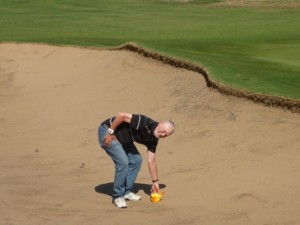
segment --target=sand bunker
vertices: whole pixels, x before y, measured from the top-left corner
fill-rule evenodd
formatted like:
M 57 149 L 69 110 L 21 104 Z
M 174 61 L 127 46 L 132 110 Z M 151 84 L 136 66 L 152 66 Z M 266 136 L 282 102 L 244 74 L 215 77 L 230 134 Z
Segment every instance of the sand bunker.
M 204 78 L 197 73 L 172 67 L 128 51 L 93 50 L 68 47 L 60 47 L 26 44 L 0 44 L 0 158 L 1 174 L 0 196 L 1 224 L 14 224 L 30 225 L 39 224 L 126 224 L 130 225 L 165 224 L 199 224 L 203 225 L 220 224 L 224 225 L 241 224 L 245 225 L 270 224 L 300 224 L 299 210 L 300 206 L 299 154 L 300 144 L 300 114 L 288 112 L 281 109 L 270 108 L 239 98 L 223 95 L 214 90 L 207 88 Z M 162 202 L 152 204 L 149 199 L 149 191 L 151 180 L 145 160 L 137 181 L 136 190 L 144 198 L 139 202 L 129 202 L 126 210 L 117 209 L 111 202 L 112 182 L 114 170 L 112 161 L 97 144 L 97 130 L 99 122 L 119 111 L 147 114 L 158 120 L 169 118 L 177 124 L 176 132 L 173 136 L 160 142 L 157 150 L 160 181 L 166 193 Z M 139 146 L 141 153 L 146 160 L 146 148 Z

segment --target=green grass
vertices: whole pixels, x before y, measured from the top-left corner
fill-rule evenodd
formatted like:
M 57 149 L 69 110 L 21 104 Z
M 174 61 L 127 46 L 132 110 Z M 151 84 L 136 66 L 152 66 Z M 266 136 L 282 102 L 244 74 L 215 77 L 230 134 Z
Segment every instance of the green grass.
M 213 7 L 208 3 L 219 2 L 211 0 L 200 0 L 187 3 L 164 2 L 157 0 L 84 0 L 0 0 L 0 42 L 10 41 L 103 47 L 112 47 L 131 41 L 147 47 L 176 57 L 183 58 L 202 65 L 207 69 L 211 77 L 225 84 L 239 88 L 258 92 L 300 99 L 300 17 L 299 8 L 265 8 Z

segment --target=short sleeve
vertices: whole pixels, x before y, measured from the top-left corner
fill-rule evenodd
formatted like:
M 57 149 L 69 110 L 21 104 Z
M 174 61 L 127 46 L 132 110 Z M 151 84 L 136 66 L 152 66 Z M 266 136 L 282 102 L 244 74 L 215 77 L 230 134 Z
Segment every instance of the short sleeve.
M 154 153 L 156 152 L 156 150 L 158 143 L 158 139 L 153 139 L 153 140 L 145 142 L 145 144 L 148 150 Z
M 147 150 L 155 154 L 156 153 L 156 149 L 149 149 Z

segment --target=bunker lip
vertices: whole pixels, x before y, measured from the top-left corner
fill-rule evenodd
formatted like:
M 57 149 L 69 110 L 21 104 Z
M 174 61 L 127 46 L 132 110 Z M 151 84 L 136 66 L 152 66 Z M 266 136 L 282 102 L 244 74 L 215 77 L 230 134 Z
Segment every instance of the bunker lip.
M 207 87 L 213 88 L 219 91 L 220 93 L 237 97 L 244 98 L 248 99 L 256 103 L 264 104 L 265 106 L 281 108 L 293 112 L 300 113 L 300 100 L 286 97 L 269 95 L 265 94 L 252 92 L 239 89 L 228 86 L 216 81 L 211 78 L 206 70 L 201 66 L 181 59 L 177 59 L 149 49 L 143 47 L 136 44 L 137 43 L 129 42 L 110 50 L 125 50 L 137 53 L 147 58 L 151 58 L 172 66 L 196 72 L 202 75 L 206 81 Z

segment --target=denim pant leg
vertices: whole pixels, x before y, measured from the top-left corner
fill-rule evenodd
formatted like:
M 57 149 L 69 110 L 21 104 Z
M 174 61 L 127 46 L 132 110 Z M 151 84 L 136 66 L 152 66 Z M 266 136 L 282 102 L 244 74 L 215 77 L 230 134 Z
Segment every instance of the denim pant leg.
M 115 165 L 115 175 L 114 179 L 113 196 L 114 198 L 122 196 L 125 194 L 126 180 L 127 175 L 128 173 L 128 169 L 129 163 L 125 150 L 124 150 L 122 145 L 117 141 L 113 140 L 110 147 L 108 147 L 104 146 L 103 141 L 104 138 L 107 132 L 107 127 L 105 126 L 100 126 L 98 132 L 99 142 L 101 146 L 112 159 L 114 161 Z
M 127 156 L 129 163 L 128 173 L 126 179 L 126 187 L 125 194 L 127 194 L 132 191 L 133 187 L 142 164 L 142 158 L 135 145 L 133 144 L 129 144 L 131 145 L 124 145 L 123 147 L 127 155 Z

